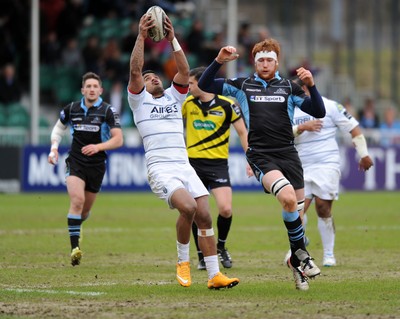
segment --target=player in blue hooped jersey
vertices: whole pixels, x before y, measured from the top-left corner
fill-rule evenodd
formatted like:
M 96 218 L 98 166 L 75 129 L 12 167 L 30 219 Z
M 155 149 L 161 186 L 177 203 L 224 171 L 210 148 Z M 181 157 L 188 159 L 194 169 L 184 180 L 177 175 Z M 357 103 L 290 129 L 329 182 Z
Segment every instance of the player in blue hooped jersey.
M 84 97 L 79 101 L 73 102 L 65 106 L 60 112 L 60 116 L 51 133 L 51 149 L 48 159 L 49 163 L 55 165 L 58 161 L 58 148 L 64 134 L 69 126 L 72 136 L 72 142 L 66 162 L 66 185 L 70 200 L 70 205 L 67 218 L 71 247 L 71 262 L 73 266 L 79 265 L 82 257 L 81 242 L 81 224 L 89 217 L 92 206 L 101 187 L 106 168 L 107 151 L 122 146 L 123 142 L 123 136 L 120 124 L 120 117 L 114 108 L 100 97 L 103 91 L 101 78 L 96 74 L 89 72 L 83 75 L 81 92 Z
M 292 269 L 297 290 L 305 290 L 309 289 L 308 278 L 312 278 L 320 274 L 320 270 L 314 262 L 305 247 L 301 215 L 304 204 L 304 187 L 303 172 L 298 154 L 294 145 L 292 126 L 294 108 L 297 107 L 317 118 L 325 117 L 325 108 L 321 97 L 315 85 L 312 73 L 303 67 L 297 68 L 297 75 L 309 88 L 311 96 L 307 96 L 300 86 L 280 76 L 278 70 L 280 51 L 280 43 L 274 39 L 270 38 L 255 44 L 253 48 L 252 55 L 254 59 L 255 73 L 247 77 L 228 79 L 215 79 L 217 72 L 224 63 L 237 59 L 236 47 L 228 46 L 221 48 L 216 58 L 208 67 L 199 81 L 198 86 L 205 91 L 235 97 L 240 103 L 248 130 L 248 148 L 246 156 L 255 176 L 266 192 L 275 195 L 282 207 L 282 217 L 287 230 L 292 254 L 288 266 Z

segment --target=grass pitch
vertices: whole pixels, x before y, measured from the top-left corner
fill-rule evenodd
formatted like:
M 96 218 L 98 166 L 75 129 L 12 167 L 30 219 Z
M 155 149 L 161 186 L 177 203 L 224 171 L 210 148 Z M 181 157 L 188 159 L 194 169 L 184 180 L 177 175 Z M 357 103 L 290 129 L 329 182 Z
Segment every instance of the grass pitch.
M 191 247 L 193 285 L 189 288 L 180 287 L 175 278 L 176 247 L 175 226 L 177 211 L 169 209 L 151 193 L 100 193 L 90 218 L 84 223 L 82 248 L 84 255 L 80 266 L 71 267 L 69 257 L 69 242 L 66 219 L 69 202 L 67 194 L 18 194 L 0 195 L 0 318 L 7 318 L 221 318 L 297 318 L 400 318 L 400 268 L 399 264 L 400 216 L 398 208 L 399 193 L 344 193 L 334 205 L 337 267 L 323 268 L 321 276 L 310 282 L 310 291 L 302 292 L 295 289 L 291 271 L 282 262 L 288 247 L 287 237 L 276 198 L 260 193 L 234 193 L 234 218 L 227 246 L 234 260 L 233 269 L 220 269 L 229 276 L 241 278 L 240 284 L 232 289 L 213 291 L 207 289 L 207 273 L 196 269 L 197 259 L 194 243 Z M 322 250 L 314 210 L 310 210 L 307 234 L 311 241 L 308 249 L 319 265 L 322 261 Z M 210 201 L 215 221 L 216 211 L 212 197 Z

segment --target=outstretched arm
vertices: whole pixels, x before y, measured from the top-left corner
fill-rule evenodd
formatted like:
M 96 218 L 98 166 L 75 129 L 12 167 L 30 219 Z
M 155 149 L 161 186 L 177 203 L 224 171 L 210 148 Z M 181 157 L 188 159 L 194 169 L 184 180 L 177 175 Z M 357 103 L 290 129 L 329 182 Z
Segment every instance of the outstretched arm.
M 138 93 L 142 91 L 144 87 L 144 81 L 142 75 L 142 71 L 144 63 L 144 44 L 146 37 L 147 39 L 148 30 L 154 26 L 154 20 L 149 20 L 149 16 L 145 14 L 141 18 L 139 24 L 139 32 L 136 40 L 135 45 L 132 51 L 130 59 L 130 73 L 128 87 L 129 91 L 133 93 Z
M 240 56 L 236 52 L 236 48 L 230 46 L 226 46 L 221 48 L 217 56 L 214 61 L 210 64 L 203 74 L 199 80 L 198 84 L 199 88 L 204 91 L 212 93 L 221 94 L 223 89 L 224 79 L 215 79 L 217 73 L 223 64 L 223 63 L 227 62 L 232 61 L 238 58 Z
M 323 100 L 315 85 L 313 77 L 311 72 L 302 67 L 296 70 L 297 75 L 300 79 L 307 87 L 309 91 L 310 95 L 310 99 L 306 98 L 300 108 L 305 112 L 317 118 L 321 118 L 325 117 L 326 112 Z
M 164 26 L 167 32 L 166 38 L 171 44 L 178 72 L 173 78 L 174 83 L 182 85 L 187 86 L 189 82 L 189 76 L 190 68 L 186 56 L 179 43 L 175 36 L 174 29 L 171 21 L 167 15 L 166 20 Z

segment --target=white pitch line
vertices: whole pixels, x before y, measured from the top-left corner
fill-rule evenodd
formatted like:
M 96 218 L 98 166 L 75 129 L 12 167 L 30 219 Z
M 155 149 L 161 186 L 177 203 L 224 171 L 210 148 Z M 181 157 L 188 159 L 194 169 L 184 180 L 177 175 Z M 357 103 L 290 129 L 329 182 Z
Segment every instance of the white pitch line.
M 363 225 L 351 226 L 347 226 L 337 225 L 339 226 L 335 226 L 336 230 L 345 231 L 363 231 L 367 230 L 374 231 L 396 231 L 400 230 L 400 225 L 383 225 L 379 226 L 373 225 Z M 244 231 L 258 232 L 271 231 L 280 231 L 285 227 L 277 226 L 254 226 L 248 227 L 236 226 L 235 230 Z
M 63 291 L 44 289 L 32 289 L 12 288 L 6 288 L 3 290 L 10 291 L 20 293 L 32 293 L 30 292 L 36 293 L 57 294 L 66 294 L 75 295 L 94 296 L 98 296 L 106 294 L 105 292 L 86 292 L 70 291 L 72 290 L 67 291 Z
M 42 233 L 51 234 L 65 234 L 66 230 L 63 228 L 58 228 L 56 229 L 16 229 L 8 230 L 0 229 L 0 236 L 7 235 L 27 235 L 44 234 Z M 378 226 L 374 225 L 360 225 L 354 226 L 336 225 L 336 230 L 341 231 L 363 231 L 367 230 L 374 231 L 396 231 L 400 230 L 400 225 L 382 225 Z M 281 231 L 283 227 L 279 226 L 236 226 L 237 231 L 261 232 L 270 231 Z M 127 233 L 132 231 L 128 228 L 89 228 L 85 230 L 88 234 L 109 233 Z M 157 228 L 159 232 L 160 231 L 164 232 L 168 231 L 172 233 L 174 231 L 172 227 L 165 227 L 163 228 Z M 141 231 L 144 232 L 153 232 L 155 228 L 142 228 Z
M 66 228 L 54 228 L 50 229 L 9 229 L 11 230 L 0 229 L 0 235 L 27 235 L 44 234 L 42 233 L 51 234 L 66 234 L 67 232 Z M 133 230 L 129 228 L 106 228 L 108 227 L 100 228 L 88 228 L 84 230 L 89 234 L 108 233 L 129 233 Z M 163 232 L 168 231 L 172 232 L 175 231 L 173 227 L 165 227 L 161 228 L 156 229 Z M 153 232 L 156 228 L 142 228 L 141 231 L 144 232 Z

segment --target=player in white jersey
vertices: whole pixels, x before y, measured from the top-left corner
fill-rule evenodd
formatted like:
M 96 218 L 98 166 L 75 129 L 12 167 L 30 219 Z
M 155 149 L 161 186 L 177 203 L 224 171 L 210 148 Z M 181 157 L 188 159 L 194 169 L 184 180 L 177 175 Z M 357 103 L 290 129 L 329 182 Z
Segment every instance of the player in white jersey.
M 161 199 L 167 202 L 170 208 L 179 210 L 179 214 L 176 224 L 178 261 L 176 277 L 181 286 L 187 287 L 191 285 L 189 245 L 193 220 L 198 226 L 199 244 L 204 254 L 208 275 L 208 288 L 215 289 L 226 287 L 230 288 L 238 284 L 240 279 L 234 278 L 228 278 L 219 271 L 219 265 L 208 199 L 209 193 L 189 163 L 184 137 L 183 123 L 181 109 L 189 89 L 189 66 L 184 53 L 175 37 L 173 25 L 167 16 L 164 26 L 167 33 L 166 38 L 171 44 L 178 72 L 174 77 L 171 86 L 164 91 L 161 79 L 152 70 L 142 72 L 144 61 L 144 47 L 148 32 L 155 24 L 149 15 L 145 14 L 139 21 L 139 33 L 130 58 L 130 76 L 128 86 L 128 102 L 133 113 L 134 121 L 143 140 L 147 168 L 148 182 L 153 192 Z
M 304 228 L 307 223 L 307 217 L 306 212 L 313 200 L 318 217 L 318 228 L 320 233 L 323 246 L 323 266 L 336 266 L 336 260 L 334 255 L 335 229 L 332 214 L 332 207 L 333 201 L 338 199 L 340 176 L 340 159 L 339 148 L 336 139 L 337 129 L 351 134 L 353 143 L 360 158 L 359 165 L 359 169 L 365 171 L 369 169 L 374 163 L 368 154 L 367 144 L 357 120 L 351 116 L 341 104 L 335 101 L 323 97 L 326 111 L 326 116 L 322 119 L 316 119 L 296 108 L 294 114 L 294 123 L 293 130 L 295 137 L 295 144 L 301 160 L 304 172 L 305 192 L 305 202 L 303 220 Z M 302 86 L 303 90 L 308 94 L 307 87 L 302 84 L 300 79 L 296 78 L 295 82 Z

